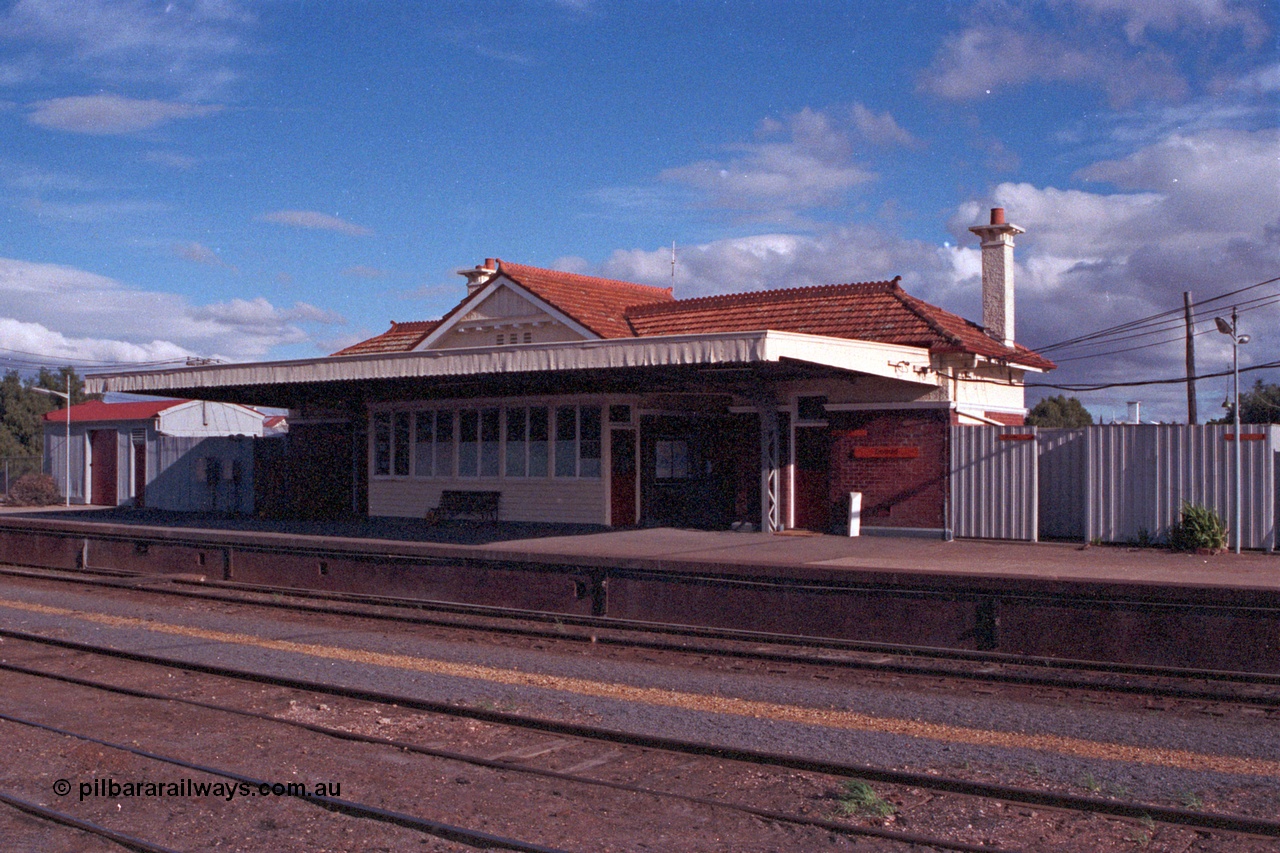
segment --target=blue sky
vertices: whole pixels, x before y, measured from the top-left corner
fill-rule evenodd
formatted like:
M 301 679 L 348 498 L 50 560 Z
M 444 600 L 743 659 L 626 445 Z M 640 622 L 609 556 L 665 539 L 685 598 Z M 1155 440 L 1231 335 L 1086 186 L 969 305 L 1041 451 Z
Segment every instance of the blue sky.
M 1264 0 L 1028 0 L 1024 2 L 616 2 L 612 0 L 434 3 L 285 0 L 18 0 L 0 5 L 0 367 L 74 362 L 84 368 L 196 356 L 248 360 L 319 356 L 386 329 L 389 321 L 437 317 L 465 292 L 454 271 L 492 257 L 650 283 L 671 284 L 671 242 L 677 243 L 677 296 L 902 277 L 910 293 L 980 320 L 976 239 L 966 230 L 996 204 L 1029 233 L 1018 239 L 1018 339 L 1033 348 L 1180 307 L 1184 289 L 1202 300 L 1280 276 L 1280 63 L 1277 3 Z M 1147 337 L 1105 340 L 1092 349 L 1050 349 L 1063 367 L 1038 382 L 1102 382 L 1180 376 L 1184 349 L 1172 324 Z M 1280 307 L 1280 283 L 1206 306 L 1197 341 L 1200 372 L 1221 371 L 1231 356 L 1209 317 L 1242 302 L 1243 365 L 1280 361 Z M 1183 387 L 1151 386 L 1079 393 L 1096 415 L 1117 416 L 1136 398 L 1151 417 L 1185 418 Z M 1201 381 L 1201 411 L 1216 416 L 1226 382 Z M 1275 369 L 1245 379 L 1280 380 Z

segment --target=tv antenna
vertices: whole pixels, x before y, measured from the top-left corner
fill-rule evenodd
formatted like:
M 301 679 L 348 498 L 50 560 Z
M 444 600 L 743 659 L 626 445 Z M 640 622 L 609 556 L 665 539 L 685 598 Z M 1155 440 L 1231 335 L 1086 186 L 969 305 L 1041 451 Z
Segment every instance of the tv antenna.
M 671 274 L 672 286 L 674 290 L 676 261 L 676 243 L 673 239 L 671 254 Z

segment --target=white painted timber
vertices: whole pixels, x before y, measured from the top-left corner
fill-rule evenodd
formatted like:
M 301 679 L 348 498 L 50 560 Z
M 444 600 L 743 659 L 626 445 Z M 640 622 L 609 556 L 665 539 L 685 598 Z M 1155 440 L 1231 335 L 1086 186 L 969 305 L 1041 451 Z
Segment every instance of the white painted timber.
M 938 376 L 931 368 L 929 351 L 923 348 L 776 331 L 673 336 L 524 345 L 512 347 L 347 356 L 300 360 L 200 366 L 90 376 L 85 380 L 89 393 L 112 391 L 145 393 L 225 387 L 389 379 L 445 377 L 647 367 L 777 363 L 787 361 L 814 364 L 925 385 L 938 385 Z

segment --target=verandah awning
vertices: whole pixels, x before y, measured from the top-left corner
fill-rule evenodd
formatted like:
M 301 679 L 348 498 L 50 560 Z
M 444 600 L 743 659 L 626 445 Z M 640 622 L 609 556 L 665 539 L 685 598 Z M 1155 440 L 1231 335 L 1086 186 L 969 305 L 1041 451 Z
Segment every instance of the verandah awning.
M 200 396 L 201 390 L 388 380 L 472 377 L 507 374 L 543 374 L 561 372 L 675 366 L 765 364 L 792 361 L 926 385 L 937 385 L 926 348 L 774 331 L 618 339 L 334 357 L 283 361 L 191 366 L 171 369 L 91 375 L 85 379 L 88 393 L 119 392 Z

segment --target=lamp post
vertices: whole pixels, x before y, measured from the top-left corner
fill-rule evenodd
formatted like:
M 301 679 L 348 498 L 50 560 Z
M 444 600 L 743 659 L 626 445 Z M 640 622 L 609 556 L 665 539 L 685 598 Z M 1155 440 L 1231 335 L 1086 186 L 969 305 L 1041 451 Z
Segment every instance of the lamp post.
M 1230 323 L 1218 316 L 1214 320 L 1218 331 L 1231 337 L 1233 345 L 1233 375 L 1234 451 L 1235 483 L 1234 496 L 1234 531 L 1235 539 L 1234 552 L 1240 555 L 1242 534 L 1242 451 L 1238 355 L 1239 346 L 1250 341 L 1249 335 L 1238 335 L 1238 310 L 1233 306 Z
M 66 436 L 64 449 L 65 465 L 65 477 L 64 481 L 65 503 L 66 508 L 70 506 L 70 462 L 71 380 L 69 372 L 67 376 L 67 389 L 65 393 L 33 385 L 32 390 L 36 392 L 64 398 L 66 402 Z

